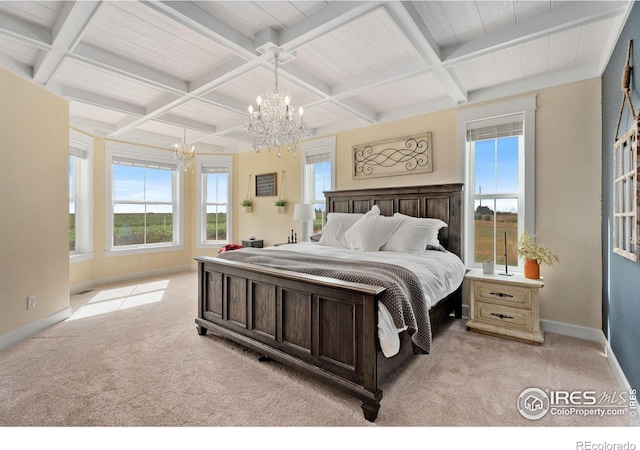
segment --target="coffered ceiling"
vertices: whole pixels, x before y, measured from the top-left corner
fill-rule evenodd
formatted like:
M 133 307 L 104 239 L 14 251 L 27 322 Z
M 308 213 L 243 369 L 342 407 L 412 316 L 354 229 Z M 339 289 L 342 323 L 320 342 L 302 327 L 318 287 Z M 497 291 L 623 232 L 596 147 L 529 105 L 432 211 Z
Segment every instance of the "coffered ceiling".
M 280 89 L 288 91 L 295 107 L 303 106 L 310 133 L 318 136 L 600 76 L 634 1 L 511 1 L 415 1 L 411 2 L 283 1 L 176 1 L 0 1 L 0 65 L 70 100 L 70 125 L 99 136 L 169 147 L 182 140 L 186 128 L 187 140 L 203 152 L 243 152 L 251 149 L 244 129 L 248 107 L 263 92 L 274 87 L 273 65 L 268 59 L 267 49 L 280 46 L 286 53 L 279 71 Z

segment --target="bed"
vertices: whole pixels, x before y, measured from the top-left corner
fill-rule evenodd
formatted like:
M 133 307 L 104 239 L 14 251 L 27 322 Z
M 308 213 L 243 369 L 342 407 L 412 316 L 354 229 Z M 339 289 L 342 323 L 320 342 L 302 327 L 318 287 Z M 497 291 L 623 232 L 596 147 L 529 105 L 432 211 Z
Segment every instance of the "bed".
M 438 260 L 433 266 L 451 264 L 457 274 L 447 278 L 447 286 L 435 293 L 416 288 L 416 275 L 409 272 L 422 265 L 421 260 L 395 255 L 388 274 L 384 262 L 392 259 L 393 251 L 370 251 L 353 245 L 354 240 L 366 248 L 369 243 L 368 233 L 354 234 L 355 226 L 349 228 L 352 248 L 343 250 L 327 243 L 329 223 L 322 238 L 325 242 L 292 244 L 274 248 L 237 250 L 215 257 L 198 257 L 198 315 L 195 320 L 199 335 L 210 333 L 232 340 L 263 355 L 262 360 L 272 359 L 305 373 L 319 377 L 359 398 L 365 418 L 375 422 L 383 395 L 379 386 L 386 376 L 415 355 L 430 352 L 431 334 L 450 316 L 461 318 L 461 286 L 465 268 L 460 261 L 462 246 L 461 183 L 397 188 L 382 188 L 325 192 L 329 222 L 338 216 L 351 217 L 360 225 L 370 219 L 376 226 L 376 230 L 396 227 L 390 236 L 398 236 L 399 225 L 391 224 L 397 217 L 401 224 L 416 218 L 442 221 L 446 225 L 436 230 L 437 242 L 424 252 L 424 256 Z M 406 305 L 418 291 L 428 298 L 425 315 L 414 307 L 414 318 L 405 313 L 412 308 Z M 353 264 L 349 252 L 362 256 L 362 270 L 341 270 L 339 266 Z M 354 278 L 359 271 L 368 273 L 362 278 Z

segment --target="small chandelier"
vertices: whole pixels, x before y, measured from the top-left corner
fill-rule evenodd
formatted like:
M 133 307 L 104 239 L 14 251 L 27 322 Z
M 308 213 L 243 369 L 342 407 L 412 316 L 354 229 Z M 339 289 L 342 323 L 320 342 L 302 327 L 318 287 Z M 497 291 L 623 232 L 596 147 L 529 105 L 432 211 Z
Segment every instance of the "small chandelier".
M 186 129 L 185 127 L 184 132 L 184 136 L 183 143 L 179 143 L 175 144 L 174 158 L 178 165 L 184 168 L 184 171 L 188 171 L 191 167 L 195 160 L 195 146 L 186 144 Z
M 273 48 L 268 51 L 273 55 L 275 67 L 274 73 L 275 77 L 275 89 L 266 91 L 262 96 L 257 96 L 257 107 L 254 111 L 253 105 L 248 106 L 249 119 L 246 123 L 246 131 L 253 139 L 252 147 L 258 153 L 262 147 L 267 147 L 269 151 L 277 149 L 277 156 L 281 158 L 283 146 L 295 156 L 299 139 L 308 135 L 306 125 L 303 121 L 303 107 L 298 108 L 299 120 L 294 121 L 294 108 L 290 103 L 290 95 L 278 89 L 278 73 L 279 57 L 284 51 L 279 48 Z

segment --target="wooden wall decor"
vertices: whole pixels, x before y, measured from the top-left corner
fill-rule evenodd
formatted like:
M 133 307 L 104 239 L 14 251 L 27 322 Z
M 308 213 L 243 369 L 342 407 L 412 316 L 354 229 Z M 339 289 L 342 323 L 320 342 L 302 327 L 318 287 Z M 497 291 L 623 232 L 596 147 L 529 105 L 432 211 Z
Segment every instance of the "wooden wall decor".
M 640 187 L 638 180 L 640 173 L 640 152 L 639 137 L 640 121 L 634 121 L 634 123 L 626 133 L 614 143 L 613 156 L 613 238 L 612 246 L 614 252 L 633 261 L 638 261 L 640 251 L 639 247 L 640 225 Z
M 623 69 L 621 84 L 623 96 L 615 134 L 613 152 L 613 235 L 612 242 L 613 252 L 633 261 L 638 261 L 640 250 L 640 188 L 638 178 L 640 174 L 640 148 L 639 144 L 640 112 L 636 113 L 632 101 L 631 76 L 633 52 L 633 40 L 628 41 L 627 58 Z M 629 104 L 630 113 L 633 123 L 624 135 L 618 138 L 625 103 Z
M 256 193 L 256 197 L 265 196 L 277 196 L 277 175 L 275 172 L 266 174 L 256 175 Z
M 356 145 L 352 147 L 353 157 L 353 179 L 361 179 L 429 172 L 433 172 L 432 151 L 432 133 L 428 132 L 420 135 L 392 139 L 371 143 Z

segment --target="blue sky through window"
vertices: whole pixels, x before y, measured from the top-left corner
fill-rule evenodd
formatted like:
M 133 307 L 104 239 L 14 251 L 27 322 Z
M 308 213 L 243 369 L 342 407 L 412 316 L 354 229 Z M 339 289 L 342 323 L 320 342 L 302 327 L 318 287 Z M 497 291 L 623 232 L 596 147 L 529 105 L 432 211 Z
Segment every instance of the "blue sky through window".
M 118 202 L 155 202 L 172 203 L 172 172 L 169 170 L 139 167 L 117 164 L 113 164 L 113 176 L 114 200 Z M 142 212 L 138 205 L 121 205 L 116 205 L 115 213 L 138 213 Z M 166 212 L 172 209 L 158 206 L 154 208 L 154 212 Z
M 480 194 L 512 194 L 518 192 L 519 181 L 518 160 L 518 136 L 509 137 L 475 142 L 475 193 Z M 513 199 L 498 200 L 496 202 L 496 210 L 503 212 L 517 212 L 517 200 Z

